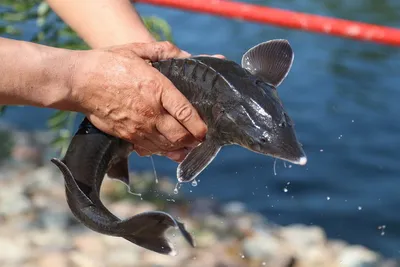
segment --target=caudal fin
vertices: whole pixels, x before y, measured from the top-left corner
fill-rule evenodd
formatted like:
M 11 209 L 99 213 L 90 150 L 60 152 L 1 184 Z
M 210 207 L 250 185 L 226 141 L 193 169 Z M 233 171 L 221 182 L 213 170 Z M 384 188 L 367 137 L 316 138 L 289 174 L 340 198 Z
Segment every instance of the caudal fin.
M 131 233 L 129 234 L 123 235 L 124 238 L 140 246 L 158 253 L 172 255 L 176 255 L 176 251 L 173 245 L 165 236 L 165 232 L 171 227 L 177 228 L 181 233 L 189 244 L 193 247 L 195 246 L 194 241 L 189 232 L 185 229 L 184 225 L 176 220 L 170 215 L 164 212 L 156 211 L 151 212 L 145 212 L 119 222 L 116 228 L 122 230 L 126 233 Z

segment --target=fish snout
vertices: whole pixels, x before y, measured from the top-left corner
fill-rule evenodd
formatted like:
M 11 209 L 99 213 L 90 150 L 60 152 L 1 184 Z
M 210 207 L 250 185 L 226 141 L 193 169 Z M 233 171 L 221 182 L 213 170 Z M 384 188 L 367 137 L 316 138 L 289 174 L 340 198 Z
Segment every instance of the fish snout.
M 296 142 L 296 143 L 291 145 L 287 145 L 287 144 L 280 148 L 278 148 L 276 157 L 281 158 L 279 159 L 285 160 L 297 165 L 301 165 L 303 166 L 307 164 L 308 159 L 300 143 Z
M 280 139 L 273 139 L 272 142 L 268 138 L 268 136 L 262 136 L 256 139 L 253 146 L 254 150 L 258 150 L 265 154 L 268 154 L 272 156 L 292 163 L 298 165 L 306 165 L 308 159 L 304 151 L 302 145 L 298 141 L 294 134 L 290 134 L 290 138 L 286 138 Z

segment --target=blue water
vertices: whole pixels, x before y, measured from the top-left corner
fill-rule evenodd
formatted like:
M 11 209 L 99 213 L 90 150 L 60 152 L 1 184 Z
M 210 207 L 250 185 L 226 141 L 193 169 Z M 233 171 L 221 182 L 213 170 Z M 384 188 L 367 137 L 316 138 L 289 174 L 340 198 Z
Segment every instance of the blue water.
M 309 159 L 305 167 L 284 165 L 282 161 L 276 161 L 276 175 L 274 175 L 274 160 L 248 151 L 239 147 L 226 147 L 201 175 L 198 186 L 185 185 L 181 190 L 185 195 L 208 197 L 223 201 L 242 200 L 250 209 L 261 212 L 272 221 L 285 225 L 296 223 L 318 225 L 324 228 L 330 238 L 339 238 L 355 244 L 361 244 L 392 257 L 399 257 L 400 227 L 400 168 L 398 164 L 400 156 L 400 144 L 398 136 L 400 132 L 400 100 L 399 49 L 390 47 L 256 24 L 138 4 L 141 15 L 160 15 L 172 25 L 175 41 L 182 48 L 194 54 L 207 53 L 220 53 L 238 62 L 246 49 L 262 41 L 277 38 L 287 38 L 295 51 L 295 58 L 292 70 L 279 89 L 281 98 L 287 110 L 296 124 L 296 130 Z M 400 27 L 400 2 L 396 0 L 301 0 L 247 1 L 259 4 L 392 26 Z M 42 128 L 50 111 L 31 108 L 11 108 L 4 119 L 27 129 Z M 175 177 L 176 163 L 160 157 L 154 157 L 158 174 Z M 151 160 L 133 155 L 130 159 L 131 170 L 142 171 L 152 169 Z M 378 227 L 386 225 L 384 233 Z

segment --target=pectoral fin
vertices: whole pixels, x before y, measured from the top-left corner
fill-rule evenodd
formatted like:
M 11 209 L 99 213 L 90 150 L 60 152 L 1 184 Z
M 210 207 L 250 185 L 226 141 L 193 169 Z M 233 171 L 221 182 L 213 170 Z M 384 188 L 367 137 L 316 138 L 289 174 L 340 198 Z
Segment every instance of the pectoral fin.
M 179 182 L 188 182 L 196 178 L 211 162 L 215 157 L 221 148 L 221 147 L 217 142 L 212 139 L 206 139 L 205 141 L 193 149 L 179 165 L 177 169 L 177 178 Z
M 286 77 L 290 70 L 294 59 L 294 54 L 288 41 L 286 40 L 277 39 L 261 43 L 251 48 L 243 55 L 241 63 L 243 68 L 247 69 L 252 74 L 259 77 L 263 81 L 276 87 L 278 87 Z
M 129 175 L 128 164 L 128 159 L 126 158 L 120 158 L 114 163 L 112 165 L 108 171 L 107 174 L 110 178 L 119 180 L 128 186 L 130 185 Z

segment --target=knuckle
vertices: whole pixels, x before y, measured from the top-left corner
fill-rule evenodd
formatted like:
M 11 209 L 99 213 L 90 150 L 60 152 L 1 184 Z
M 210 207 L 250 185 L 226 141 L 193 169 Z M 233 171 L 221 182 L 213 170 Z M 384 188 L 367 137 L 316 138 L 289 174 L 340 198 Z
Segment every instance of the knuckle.
M 188 122 L 192 117 L 193 115 L 193 111 L 191 107 L 187 105 L 180 106 L 177 110 L 175 115 L 178 120 L 184 123 Z
M 178 49 L 174 44 L 169 41 L 164 41 L 162 42 L 161 43 L 162 49 L 166 51 L 169 51 L 178 50 Z
M 120 136 L 122 139 L 132 142 L 130 141 L 134 141 L 133 135 L 131 133 L 127 132 L 124 132 L 120 134 Z
M 145 156 L 149 155 L 149 152 L 147 150 L 141 149 L 137 149 L 135 150 L 138 155 L 142 157 Z
M 138 85 L 140 91 L 146 91 L 151 90 L 155 92 L 159 90 L 161 87 L 159 83 L 159 82 L 154 79 L 145 79 L 141 81 L 140 81 Z
M 173 143 L 181 145 L 189 143 L 194 141 L 194 138 L 187 132 L 188 133 L 184 133 L 177 135 L 175 140 L 177 140 Z

